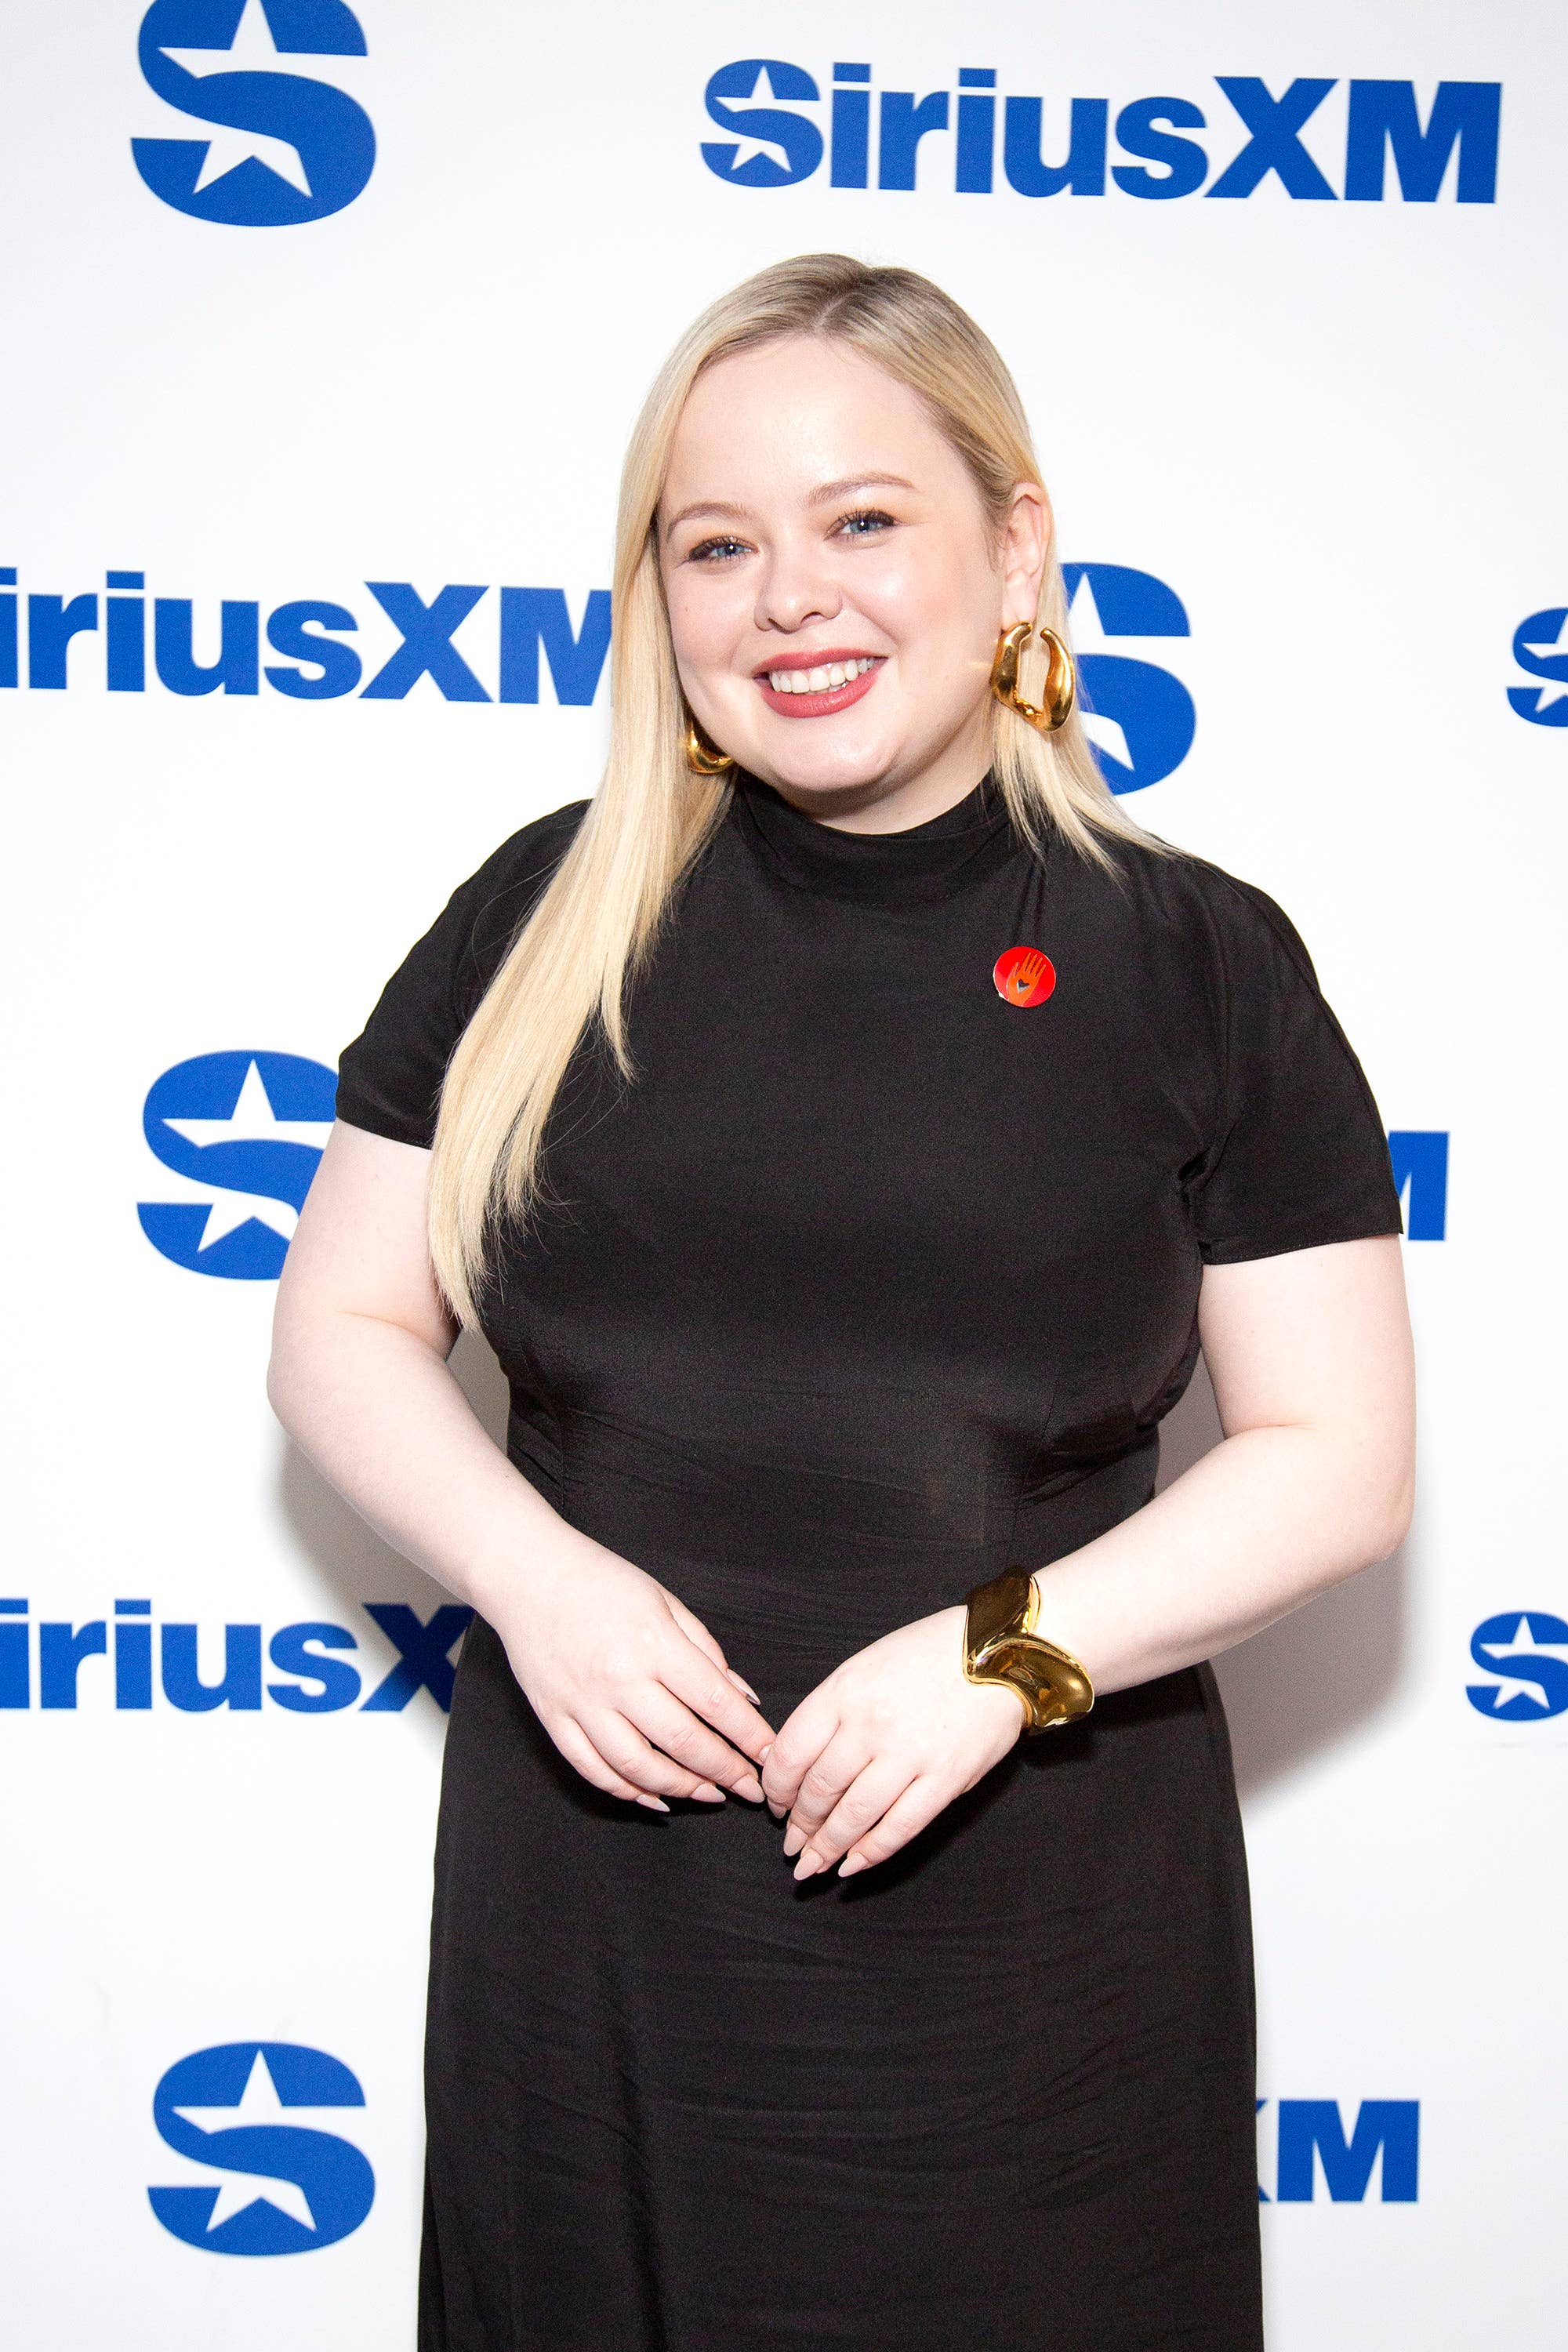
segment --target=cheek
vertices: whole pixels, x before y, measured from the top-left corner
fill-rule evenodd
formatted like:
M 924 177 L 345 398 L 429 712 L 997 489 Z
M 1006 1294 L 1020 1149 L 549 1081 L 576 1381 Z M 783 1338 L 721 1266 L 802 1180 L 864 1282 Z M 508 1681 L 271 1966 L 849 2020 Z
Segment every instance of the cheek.
M 955 550 L 942 553 L 889 547 L 882 562 L 867 568 L 858 583 L 860 609 L 885 632 L 900 652 L 913 657 L 906 687 L 936 687 L 952 673 L 971 668 L 979 652 L 988 650 L 995 636 L 996 584 L 988 575 L 979 576 Z
M 726 666 L 730 652 L 746 625 L 750 609 L 741 587 L 721 576 L 693 579 L 689 572 L 679 572 L 666 583 L 666 598 L 673 646 L 678 663 L 691 672 Z

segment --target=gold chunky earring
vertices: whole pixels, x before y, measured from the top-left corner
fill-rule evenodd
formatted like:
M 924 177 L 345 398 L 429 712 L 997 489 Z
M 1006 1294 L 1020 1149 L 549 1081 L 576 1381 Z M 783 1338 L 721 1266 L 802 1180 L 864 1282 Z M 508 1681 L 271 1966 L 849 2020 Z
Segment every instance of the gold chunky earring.
M 1042 625 L 1037 632 L 1049 655 L 1044 709 L 1036 707 L 1019 695 L 1017 684 L 1020 654 L 1035 630 L 1029 623 L 1020 623 L 1000 635 L 991 678 L 992 691 L 1005 706 L 1043 732 L 1055 731 L 1064 724 L 1073 707 L 1077 690 L 1073 659 L 1059 635 Z
M 720 751 L 709 742 L 699 729 L 694 719 L 689 719 L 684 740 L 685 754 L 689 767 L 696 774 L 707 777 L 718 776 L 733 768 L 737 764 L 731 756 Z

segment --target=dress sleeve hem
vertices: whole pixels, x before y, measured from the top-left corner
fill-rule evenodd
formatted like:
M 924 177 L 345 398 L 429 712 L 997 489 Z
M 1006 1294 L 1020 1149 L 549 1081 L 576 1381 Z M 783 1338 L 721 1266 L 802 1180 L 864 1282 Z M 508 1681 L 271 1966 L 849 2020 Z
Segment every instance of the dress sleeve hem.
M 1246 1263 L 1335 1243 L 1371 1238 L 1404 1236 L 1404 1217 L 1396 1213 L 1392 1221 L 1387 1212 L 1380 1209 L 1359 1218 L 1308 1221 L 1268 1235 L 1242 1235 L 1201 1241 L 1198 1253 L 1205 1265 Z
M 335 1122 L 428 1151 L 433 1146 L 433 1136 L 428 1127 L 346 1094 L 340 1088 L 334 1113 Z

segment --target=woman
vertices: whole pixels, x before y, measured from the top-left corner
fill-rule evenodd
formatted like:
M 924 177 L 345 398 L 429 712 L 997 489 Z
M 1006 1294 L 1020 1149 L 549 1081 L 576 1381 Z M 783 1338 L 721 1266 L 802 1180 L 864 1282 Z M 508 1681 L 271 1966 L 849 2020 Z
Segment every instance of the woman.
M 1259 2345 L 1250 1943 L 1244 1854 L 1212 1655 L 1395 1546 L 1410 1509 L 1411 1374 L 1394 1196 L 1377 1109 L 1290 924 L 1264 894 L 1140 834 L 1102 787 L 1075 712 L 1049 509 L 1011 378 L 973 321 L 913 273 L 816 255 L 763 271 L 700 319 L 653 387 L 627 457 L 618 530 L 613 748 L 600 793 L 522 828 L 457 890 L 342 1056 L 335 1126 L 286 1264 L 269 1392 L 286 1426 L 368 1520 L 478 1611 L 457 1671 L 439 1824 L 426 2053 L 428 2153 L 419 2342 L 469 2352 L 1104 2352 Z M 1157 1424 L 1186 1386 L 1202 1338 L 1226 1436 L 1156 1501 Z M 491 1446 L 445 1366 L 461 1320 L 484 1329 L 511 1384 L 507 1456 Z M 971 1593 L 1020 1633 L 1019 1591 L 1032 1599 L 1043 1694 L 965 1652 Z M 1035 700 L 1010 659 L 1032 625 L 1051 654 Z

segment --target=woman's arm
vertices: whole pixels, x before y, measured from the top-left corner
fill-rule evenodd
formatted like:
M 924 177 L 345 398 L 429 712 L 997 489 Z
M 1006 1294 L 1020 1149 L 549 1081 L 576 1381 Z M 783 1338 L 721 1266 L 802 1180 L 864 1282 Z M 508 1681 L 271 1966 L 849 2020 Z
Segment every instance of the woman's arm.
M 1040 1633 L 1083 1661 L 1098 1691 L 1109 1693 L 1215 1655 L 1398 1547 L 1409 1526 L 1414 1491 L 1415 1433 L 1413 1351 L 1399 1240 L 1382 1236 L 1205 1269 L 1198 1325 L 1225 1439 L 1141 1511 L 1073 1554 L 1037 1571 Z
M 437 1287 L 426 1238 L 428 1152 L 341 1123 L 333 1127 L 287 1255 L 277 1299 L 267 1394 L 280 1422 L 326 1478 L 386 1541 L 478 1610 L 500 1633 L 518 1679 L 562 1754 L 597 1787 L 654 1805 L 665 1795 L 719 1797 L 723 1787 L 762 1801 L 752 1765 L 772 1734 L 711 1633 L 655 1580 L 570 1527 L 490 1440 L 447 1365 L 458 1331 Z
M 1109 1694 L 1210 1657 L 1397 1547 L 1410 1522 L 1414 1465 L 1413 1354 L 1398 1240 L 1390 1237 L 1347 1242 L 1205 1270 L 1199 1330 L 1225 1433 L 1223 1442 L 1142 1509 L 1080 1549 L 1037 1570 L 1039 1633 L 1081 1659 L 1099 1693 Z M 1021 1734 L 1022 1712 L 1012 1692 L 967 1684 L 961 1668 L 962 1603 L 900 1629 L 842 1664 L 786 1720 L 764 1764 L 763 1789 L 773 1809 L 792 1815 L 786 1852 L 800 1851 L 799 1877 L 847 1857 L 846 1871 L 885 1859 L 997 1761 Z

